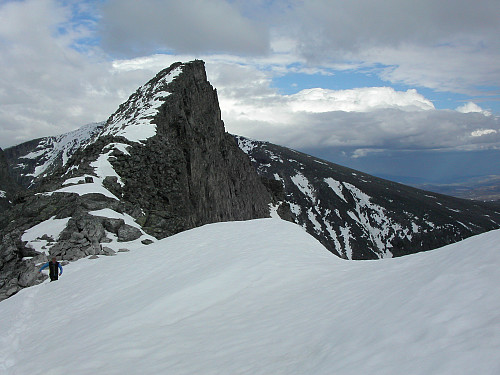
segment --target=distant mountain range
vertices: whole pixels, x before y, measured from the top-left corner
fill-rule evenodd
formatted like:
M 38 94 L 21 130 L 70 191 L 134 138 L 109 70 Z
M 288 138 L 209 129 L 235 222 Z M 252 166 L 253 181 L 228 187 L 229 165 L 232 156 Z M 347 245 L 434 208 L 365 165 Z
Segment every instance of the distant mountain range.
M 67 262 L 88 256 L 111 255 L 138 245 L 143 246 L 179 232 L 213 222 L 244 220 L 274 216 L 297 223 L 333 253 L 345 259 L 374 259 L 403 255 L 431 249 L 500 227 L 500 210 L 493 205 L 454 198 L 417 189 L 378 178 L 279 146 L 231 135 L 225 132 L 216 91 L 207 80 L 203 61 L 177 63 L 159 73 L 129 97 L 106 122 L 91 124 L 64 135 L 33 140 L 0 152 L 0 207 L 2 211 L 0 222 L 0 300 L 40 281 L 34 267 L 51 255 Z
M 429 183 L 411 184 L 411 186 L 422 189 L 430 190 L 444 194 L 466 199 L 471 199 L 481 201 L 488 201 L 500 204 L 500 176 L 496 175 L 491 175 L 489 176 L 485 176 L 467 179 L 468 180 L 447 184 L 433 184 Z

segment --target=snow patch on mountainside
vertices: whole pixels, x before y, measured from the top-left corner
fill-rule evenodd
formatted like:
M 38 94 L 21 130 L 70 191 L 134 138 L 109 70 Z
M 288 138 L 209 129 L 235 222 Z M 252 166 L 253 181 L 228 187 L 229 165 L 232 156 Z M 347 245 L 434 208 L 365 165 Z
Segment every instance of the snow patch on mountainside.
M 101 194 L 107 197 L 114 199 L 119 200 L 117 197 L 103 186 L 103 180 L 94 176 L 89 176 L 93 178 L 93 182 L 89 183 L 78 183 L 74 185 L 68 185 L 54 191 L 50 192 L 40 193 L 42 194 L 50 196 L 56 193 L 75 193 L 81 196 L 92 194 Z M 73 181 L 81 178 L 77 177 L 66 181 Z
M 350 183 L 345 182 L 344 185 L 350 192 L 356 202 L 356 213 L 349 212 L 352 218 L 359 223 L 376 246 L 382 255 L 382 257 L 392 257 L 392 254 L 388 248 L 392 247 L 388 238 L 390 228 L 396 229 L 395 223 L 385 214 L 385 209 L 371 202 L 371 197 Z
M 21 238 L 22 241 L 27 241 L 26 246 L 31 248 L 41 253 L 48 255 L 49 248 L 48 250 L 49 243 L 52 243 L 57 240 L 61 232 L 65 229 L 70 218 L 56 219 L 55 216 L 38 224 L 25 231 Z
M 90 164 L 91 167 L 93 167 L 96 174 L 99 178 L 103 180 L 108 176 L 117 178 L 117 181 L 123 188 L 124 184 L 119 175 L 114 169 L 110 161 L 110 158 L 114 158 L 110 155 L 116 150 L 117 150 L 127 155 L 130 155 L 127 150 L 130 145 L 118 143 L 112 143 L 105 147 L 106 152 L 99 155 L 98 159 Z
M 345 197 L 342 192 L 343 186 L 341 182 L 336 180 L 332 178 L 325 178 L 324 180 L 328 185 L 341 199 L 347 203 L 347 201 Z
M 307 179 L 302 173 L 296 171 L 296 175 L 292 176 L 291 179 L 292 181 L 296 186 L 310 201 L 314 203 L 316 200 L 314 193 L 314 189 Z

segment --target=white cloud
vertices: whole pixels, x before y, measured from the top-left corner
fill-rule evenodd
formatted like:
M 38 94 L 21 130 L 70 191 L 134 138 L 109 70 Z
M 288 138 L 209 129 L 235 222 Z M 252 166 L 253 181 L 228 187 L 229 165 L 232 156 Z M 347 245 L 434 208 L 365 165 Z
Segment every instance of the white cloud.
M 491 112 L 483 110 L 480 106 L 475 103 L 471 102 L 468 102 L 463 105 L 456 108 L 456 111 L 463 113 L 481 113 L 487 116 L 491 116 Z
M 212 52 L 238 54 L 245 57 L 241 62 L 255 65 L 262 62 L 277 69 L 296 63 L 302 65 L 301 70 L 350 69 L 361 66 L 372 68 L 374 73 L 380 73 L 379 64 L 390 67 L 382 72 L 382 78 L 397 83 L 470 93 L 477 87 L 500 81 L 500 74 L 494 62 L 500 58 L 500 25 L 497 18 L 498 2 L 494 0 L 441 2 L 431 0 L 374 2 L 370 0 L 362 0 L 347 2 L 339 0 L 292 1 L 280 0 L 271 2 L 257 1 L 250 2 L 218 0 L 156 1 L 112 0 L 105 3 L 102 22 L 107 24 L 102 31 L 103 39 L 114 49 L 137 53 L 147 48 L 147 55 L 159 47 L 178 53 L 206 54 Z
M 414 89 L 407 90 L 406 92 L 397 91 L 389 87 L 366 87 L 346 90 L 330 90 L 318 88 L 303 90 L 298 93 L 286 97 L 288 104 L 293 111 L 303 111 L 316 113 L 336 111 L 357 112 L 365 112 L 385 108 L 397 108 L 408 111 L 417 110 L 427 110 L 434 109 L 434 105 L 427 99 L 421 95 Z
M 358 148 L 360 149 L 355 149 L 352 153 L 351 157 L 354 159 L 360 158 L 375 154 L 382 154 L 387 152 L 387 150 L 386 149 L 366 148 Z
M 110 63 L 99 57 L 100 52 L 89 47 L 85 53 L 78 51 L 74 48 L 82 37 L 89 35 L 91 25 L 78 25 L 73 28 L 71 22 L 72 15 L 69 9 L 52 0 L 27 0 L 20 2 L 8 2 L 0 5 L 0 108 L 0 147 L 6 147 L 39 137 L 64 133 L 90 122 L 104 120 L 137 88 L 137 84 L 150 76 L 148 72 L 130 72 L 125 75 L 114 72 Z
M 492 62 L 500 58 L 500 44 L 496 50 L 492 45 L 485 49 L 481 40 L 458 43 L 446 43 L 435 45 L 416 45 L 412 43 L 406 43 L 396 46 L 383 46 L 368 48 L 358 52 L 356 58 L 366 63 L 379 64 L 386 66 L 379 74 L 382 79 L 395 83 L 400 83 L 411 86 L 421 86 L 444 92 L 446 91 L 471 95 L 483 94 L 478 87 L 488 87 L 493 82 L 500 82 L 500 72 Z
M 395 1 L 375 2 L 371 0 L 344 1 L 340 0 L 296 1 L 272 27 L 280 36 L 287 36 L 295 40 L 297 53 L 312 64 L 347 63 L 357 63 L 373 67 L 381 64 L 391 67 L 382 77 L 395 83 L 429 87 L 434 89 L 470 93 L 478 86 L 489 86 L 493 82 L 500 82 L 500 73 L 495 62 L 500 59 L 500 24 L 498 20 L 498 0 L 483 0 L 476 2 L 462 0 L 447 2 L 430 0 L 412 1 Z
M 480 130 L 476 130 L 471 133 L 471 136 L 475 137 L 479 137 L 490 134 L 494 134 L 498 133 L 498 131 L 494 129 L 478 129 Z
M 431 102 L 415 90 L 399 91 L 385 87 L 362 88 L 349 90 L 332 90 L 320 89 L 304 90 L 292 95 L 281 95 L 271 87 L 271 76 L 249 66 L 243 67 L 227 63 L 224 67 L 216 64 L 210 67 L 209 77 L 218 90 L 222 114 L 227 130 L 233 133 L 300 149 L 323 148 L 332 148 L 349 151 L 353 157 L 361 157 L 388 150 L 469 150 L 491 148 L 500 148 L 500 133 L 489 133 L 488 139 L 471 135 L 479 129 L 499 129 L 499 119 L 494 116 L 486 116 L 482 113 L 462 113 L 450 110 L 436 110 Z

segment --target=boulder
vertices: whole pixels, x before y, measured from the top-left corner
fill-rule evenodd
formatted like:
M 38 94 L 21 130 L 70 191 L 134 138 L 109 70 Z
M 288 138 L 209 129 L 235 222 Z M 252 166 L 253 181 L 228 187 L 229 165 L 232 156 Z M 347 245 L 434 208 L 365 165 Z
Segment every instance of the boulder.
M 112 256 L 116 255 L 116 252 L 110 248 L 108 247 L 102 247 L 102 249 L 101 253 L 107 256 Z
M 118 237 L 118 241 L 122 242 L 126 242 L 135 240 L 141 237 L 142 233 L 139 229 L 126 224 L 120 226 L 117 233 Z

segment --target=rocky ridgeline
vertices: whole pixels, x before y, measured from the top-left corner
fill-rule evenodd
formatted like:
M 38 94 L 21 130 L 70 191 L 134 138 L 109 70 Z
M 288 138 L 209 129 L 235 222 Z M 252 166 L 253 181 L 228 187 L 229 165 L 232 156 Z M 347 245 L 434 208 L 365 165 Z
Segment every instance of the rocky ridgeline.
M 241 147 L 250 157 L 258 173 L 272 183 L 269 190 L 277 192 L 276 198 L 281 204 L 278 213 L 299 224 L 332 252 L 345 259 L 374 259 L 405 255 L 436 248 L 500 227 L 500 210 L 492 204 L 455 198 L 417 189 L 378 178 L 283 147 L 264 142 L 255 141 L 236 136 Z
M 233 137 L 226 133 L 221 118 L 216 91 L 207 80 L 203 62 L 195 61 L 185 64 L 177 63 L 159 73 L 156 77 L 135 92 L 106 122 L 71 137 L 71 147 L 62 147 L 63 141 L 55 142 L 44 139 L 27 143 L 8 150 L 10 173 L 31 189 L 17 195 L 12 208 L 5 211 L 0 249 L 0 299 L 8 297 L 22 288 L 40 282 L 35 266 L 50 257 L 55 256 L 64 261 L 70 261 L 89 256 L 115 254 L 118 247 L 124 249 L 131 243 L 139 241 L 143 244 L 198 226 L 219 221 L 244 220 L 269 216 L 270 195 L 245 154 L 239 148 Z M 64 222 L 64 227 L 57 236 L 43 235 L 36 239 L 39 243 L 23 241 L 22 235 L 33 228 L 38 228 L 51 221 Z M 35 169 L 39 172 L 37 177 L 30 176 Z M 41 244 L 45 245 L 37 251 L 33 248 Z

